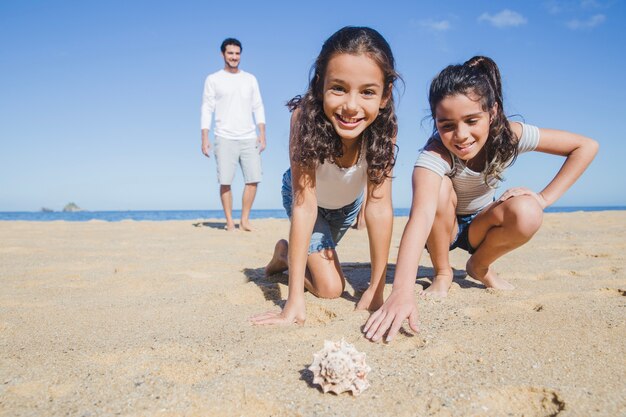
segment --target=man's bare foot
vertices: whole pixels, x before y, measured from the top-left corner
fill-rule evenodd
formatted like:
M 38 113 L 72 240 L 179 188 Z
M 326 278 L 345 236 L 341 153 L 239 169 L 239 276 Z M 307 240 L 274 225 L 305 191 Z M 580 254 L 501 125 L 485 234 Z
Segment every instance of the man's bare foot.
M 374 291 L 370 291 L 368 288 L 362 295 L 358 303 L 357 304 L 355 309 L 358 310 L 376 311 L 383 305 L 384 301 L 382 294 L 375 296 Z
M 265 267 L 265 276 L 269 276 L 278 273 L 282 272 L 288 269 L 288 243 L 285 239 L 281 239 L 276 243 L 272 259 Z
M 246 231 L 250 232 L 254 230 L 251 225 L 250 222 L 246 221 L 241 221 L 240 224 L 240 229 Z
M 434 278 L 431 285 L 418 293 L 422 296 L 437 297 L 441 298 L 446 297 L 453 281 L 453 273 L 451 269 L 450 270 L 438 272 Z
M 467 274 L 473 278 L 478 280 L 484 284 L 487 288 L 491 288 L 503 290 L 511 290 L 515 288 L 512 284 L 501 278 L 493 271 L 488 267 L 482 267 L 475 265 L 471 256 L 466 265 L 466 270 Z

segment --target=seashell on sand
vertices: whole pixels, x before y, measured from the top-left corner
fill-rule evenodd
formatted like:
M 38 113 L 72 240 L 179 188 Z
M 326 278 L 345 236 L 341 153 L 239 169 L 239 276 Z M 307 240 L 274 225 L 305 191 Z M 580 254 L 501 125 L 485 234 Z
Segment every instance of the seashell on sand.
M 313 362 L 308 369 L 312 371 L 314 375 L 313 383 L 320 385 L 324 393 L 331 392 L 338 394 L 349 391 L 356 396 L 369 387 L 369 383 L 366 378 L 367 374 L 371 369 L 365 362 L 365 353 L 359 352 L 355 349 L 353 345 L 342 340 L 339 342 L 325 341 L 323 349 L 314 354 L 314 358 Z

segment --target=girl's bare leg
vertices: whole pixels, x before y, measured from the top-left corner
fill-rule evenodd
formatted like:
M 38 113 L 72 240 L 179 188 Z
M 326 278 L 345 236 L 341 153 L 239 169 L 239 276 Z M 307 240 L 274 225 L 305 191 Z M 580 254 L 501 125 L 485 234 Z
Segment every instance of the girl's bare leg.
M 336 251 L 333 249 L 324 249 L 322 251 L 310 254 L 307 259 L 307 268 L 305 280 L 305 288 L 315 295 L 322 298 L 337 298 L 342 294 L 345 286 L 345 279 L 339 263 Z M 288 242 L 282 238 L 276 244 L 272 259 L 265 268 L 265 275 L 267 276 L 288 270 Z
M 465 267 L 468 275 L 482 282 L 485 286 L 500 289 L 514 289 L 513 285 L 501 278 L 490 268 L 491 264 L 504 255 L 528 242 L 537 231 L 541 225 L 543 217 L 543 209 L 533 197 L 526 195 L 520 195 L 504 201 L 495 203 L 477 216 L 471 224 L 469 230 L 469 240 L 471 245 L 478 248 L 468 261 Z
M 345 285 L 345 278 L 341 269 L 337 254 L 334 249 L 324 249 L 324 250 L 310 254 L 307 260 L 307 273 L 305 281 L 305 287 L 312 293 L 318 297 L 323 298 L 336 298 L 342 295 Z
M 276 244 L 272 258 L 265 268 L 265 276 L 269 276 L 278 273 L 282 272 L 288 269 L 288 242 L 284 239 L 280 239 Z
M 437 210 L 431 232 L 427 241 L 427 245 L 435 272 L 435 276 L 431 285 L 425 290 L 420 293 L 424 295 L 440 297 L 446 297 L 453 280 L 453 272 L 449 262 L 449 248 L 450 244 L 457 232 L 457 228 L 455 211 L 456 207 L 456 196 L 449 177 L 444 177 L 441 187 L 438 202 Z

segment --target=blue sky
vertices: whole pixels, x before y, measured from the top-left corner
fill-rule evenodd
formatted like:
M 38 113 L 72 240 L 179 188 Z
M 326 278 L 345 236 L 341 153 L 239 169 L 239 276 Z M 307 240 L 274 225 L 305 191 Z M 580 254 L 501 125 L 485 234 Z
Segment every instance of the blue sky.
M 289 114 L 283 103 L 305 90 L 310 67 L 326 37 L 347 24 L 375 27 L 389 41 L 405 83 L 398 94 L 399 153 L 394 182 L 394 206 L 410 206 L 410 178 L 415 157 L 431 131 L 426 94 L 431 78 L 446 65 L 480 54 L 494 58 L 502 70 L 506 112 L 538 126 L 570 130 L 598 139 L 601 146 L 599 155 L 581 179 L 556 205 L 626 205 L 626 181 L 619 168 L 626 148 L 622 125 L 626 115 L 625 88 L 626 3 L 618 0 L 480 1 L 362 1 L 352 4 L 339 2 L 253 1 L 7 1 L 0 1 L 0 211 L 38 210 L 44 206 L 58 210 L 71 201 L 88 210 L 220 209 L 214 161 L 203 156 L 200 150 L 199 111 L 204 78 L 224 65 L 218 48 L 224 37 L 235 36 L 244 43 L 241 68 L 258 76 L 266 111 L 268 147 L 263 155 L 264 175 L 254 208 L 280 208 L 280 177 L 288 165 L 287 148 Z M 502 189 L 523 185 L 540 191 L 557 171 L 563 159 L 534 153 L 522 155 L 508 172 Z M 234 184 L 235 208 L 239 208 L 243 179 L 238 171 Z

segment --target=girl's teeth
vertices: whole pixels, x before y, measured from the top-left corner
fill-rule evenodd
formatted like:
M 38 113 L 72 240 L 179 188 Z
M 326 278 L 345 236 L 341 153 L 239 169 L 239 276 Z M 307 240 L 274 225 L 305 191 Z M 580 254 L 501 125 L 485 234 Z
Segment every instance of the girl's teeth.
M 360 119 L 354 118 L 347 118 L 340 116 L 338 116 L 340 120 L 346 123 L 355 123 Z

